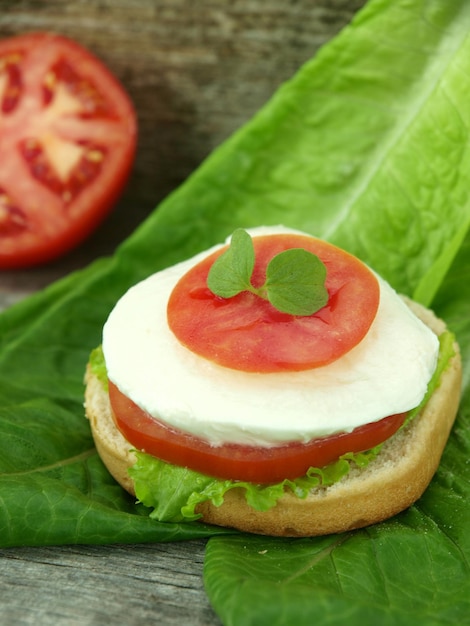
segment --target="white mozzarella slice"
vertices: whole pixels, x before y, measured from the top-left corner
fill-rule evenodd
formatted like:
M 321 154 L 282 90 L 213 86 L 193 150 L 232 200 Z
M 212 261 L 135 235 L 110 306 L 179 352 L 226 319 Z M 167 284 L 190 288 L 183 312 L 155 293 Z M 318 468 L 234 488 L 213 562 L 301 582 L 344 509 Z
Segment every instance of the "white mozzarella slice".
M 326 366 L 305 371 L 267 374 L 242 372 L 222 367 L 195 354 L 180 344 L 168 327 L 166 311 L 169 296 L 178 279 L 215 248 L 157 273 L 133 287 L 120 299 L 108 319 L 103 332 L 103 349 L 109 378 L 125 394 L 144 410 L 169 425 L 205 439 L 216 445 L 226 443 L 271 446 L 291 441 L 306 441 L 339 432 L 349 432 L 361 425 L 412 409 L 420 403 L 436 365 L 438 352 L 438 338 L 413 314 L 389 285 L 380 278 L 380 304 L 375 320 L 363 341 L 341 358 Z M 249 231 L 253 235 L 292 230 L 265 227 Z

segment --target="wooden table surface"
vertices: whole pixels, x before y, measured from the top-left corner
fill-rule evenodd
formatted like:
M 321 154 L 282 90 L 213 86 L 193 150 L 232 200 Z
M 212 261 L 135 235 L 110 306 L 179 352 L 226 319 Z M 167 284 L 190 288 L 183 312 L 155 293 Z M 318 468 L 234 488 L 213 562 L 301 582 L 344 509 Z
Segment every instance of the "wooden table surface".
M 103 254 L 109 254 L 161 200 L 191 172 L 212 149 L 260 108 L 281 82 L 289 78 L 303 62 L 312 56 L 319 46 L 335 34 L 365 2 L 361 0 L 276 0 L 267 4 L 257 0 L 230 2 L 211 1 L 107 0 L 37 0 L 33 1 L 0 0 L 0 38 L 31 30 L 52 30 L 75 38 L 102 58 L 120 79 L 134 100 L 139 120 L 140 138 L 134 170 L 128 188 L 111 217 L 80 249 L 48 267 L 0 273 L 0 310 L 5 308 Z M 120 546 L 78 546 L 0 549 L 0 625 L 98 625 L 110 623 L 130 626 L 154 623 L 163 626 L 208 626 L 221 624 L 210 605 L 203 588 L 202 573 L 205 544 L 204 540 L 169 544 Z

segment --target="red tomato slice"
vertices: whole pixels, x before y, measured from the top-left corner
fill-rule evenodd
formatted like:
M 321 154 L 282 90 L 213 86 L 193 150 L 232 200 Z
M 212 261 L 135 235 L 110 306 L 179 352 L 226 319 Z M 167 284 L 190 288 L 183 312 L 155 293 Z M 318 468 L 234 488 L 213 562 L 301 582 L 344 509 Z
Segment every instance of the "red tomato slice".
M 134 159 L 137 129 L 135 112 L 130 100 L 121 86 L 102 63 L 75 42 L 53 34 L 33 33 L 0 41 L 0 269 L 22 267 L 52 260 L 78 244 L 96 228 L 110 210 L 122 191 Z
M 116 425 L 126 439 L 136 448 L 167 462 L 222 479 L 242 480 L 254 483 L 277 483 L 287 478 L 294 479 L 305 475 L 310 467 L 323 467 L 348 452 L 358 452 L 371 449 L 394 434 L 404 422 L 406 413 L 389 416 L 377 422 L 358 427 L 350 433 L 337 434 L 314 440 L 306 444 L 300 443 L 291 443 L 270 448 L 230 444 L 214 446 L 202 439 L 172 428 L 153 418 L 122 393 L 110 381 L 109 386 L 109 396 Z
M 328 364 L 344 355 L 363 339 L 376 315 L 380 294 L 378 282 L 374 274 L 357 258 L 328 243 L 308 236 L 293 234 L 277 234 L 253 238 L 256 259 L 252 282 L 259 287 L 265 282 L 266 268 L 272 257 L 289 248 L 303 248 L 317 255 L 327 267 L 326 287 L 330 296 L 327 305 L 311 316 L 295 316 L 278 312 L 269 302 L 246 291 L 228 300 L 215 296 L 207 287 L 207 275 L 212 264 L 225 248 L 209 256 L 183 276 L 171 294 L 168 305 L 168 324 L 180 342 L 194 352 L 225 367 L 252 372 L 270 372 L 304 370 Z

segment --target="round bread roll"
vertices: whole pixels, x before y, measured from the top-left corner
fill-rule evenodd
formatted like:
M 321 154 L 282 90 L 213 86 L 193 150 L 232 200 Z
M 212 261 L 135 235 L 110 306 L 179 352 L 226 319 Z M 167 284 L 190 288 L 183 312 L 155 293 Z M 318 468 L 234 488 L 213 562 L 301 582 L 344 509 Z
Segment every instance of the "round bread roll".
M 231 489 L 225 495 L 223 504 L 217 508 L 210 502 L 199 504 L 197 510 L 204 522 L 248 532 L 273 536 L 302 537 L 344 532 L 380 522 L 406 509 L 420 497 L 430 482 L 438 466 L 458 409 L 462 376 L 460 352 L 456 343 L 454 356 L 445 371 L 438 387 L 420 414 L 415 417 L 407 427 L 401 429 L 384 444 L 378 457 L 365 468 L 353 468 L 348 475 L 332 486 L 314 488 L 306 499 L 301 499 L 287 491 L 273 508 L 265 512 L 256 511 L 246 503 L 243 489 Z M 131 494 L 135 495 L 133 483 L 126 470 L 137 460 L 131 450 L 132 446 L 115 427 L 107 392 L 88 367 L 86 378 L 85 408 L 91 427 L 97 451 L 113 477 Z M 438 335 L 446 329 L 445 324 L 428 309 L 408 300 L 408 306 Z

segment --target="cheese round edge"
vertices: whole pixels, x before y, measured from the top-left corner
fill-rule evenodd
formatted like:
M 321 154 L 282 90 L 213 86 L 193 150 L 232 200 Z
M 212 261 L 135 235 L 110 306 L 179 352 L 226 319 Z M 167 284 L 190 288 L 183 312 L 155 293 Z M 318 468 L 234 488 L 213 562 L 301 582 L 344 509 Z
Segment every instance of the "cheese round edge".
M 195 354 L 180 344 L 171 332 L 166 319 L 166 303 L 174 285 L 187 270 L 218 247 L 216 246 L 186 261 L 153 275 L 131 288 L 118 302 L 108 318 L 103 331 L 103 350 L 110 380 L 147 413 L 173 427 L 210 441 L 212 445 L 234 443 L 267 447 L 293 441 L 306 441 L 339 432 L 349 432 L 361 425 L 412 409 L 420 403 L 435 367 L 438 351 L 437 337 L 410 310 L 390 286 L 379 277 L 381 298 L 376 318 L 363 341 L 351 351 L 330 365 L 301 372 L 262 374 L 241 372 L 222 367 Z M 279 227 L 249 230 L 252 235 L 276 232 L 301 232 Z

